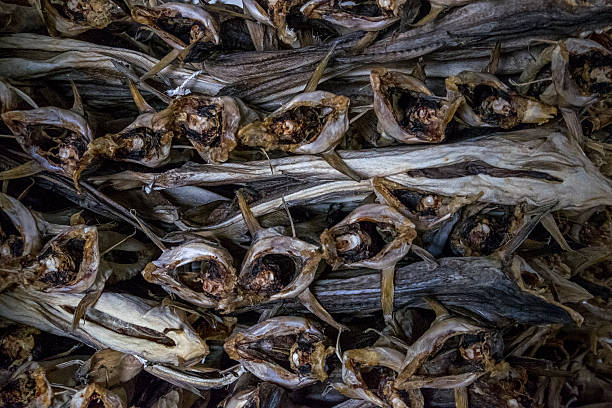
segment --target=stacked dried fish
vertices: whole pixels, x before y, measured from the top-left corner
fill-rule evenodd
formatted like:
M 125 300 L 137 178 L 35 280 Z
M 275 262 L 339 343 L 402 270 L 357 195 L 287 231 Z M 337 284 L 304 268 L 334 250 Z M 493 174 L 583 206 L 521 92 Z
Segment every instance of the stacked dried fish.
M 286 408 L 565 407 L 601 408 L 612 405 L 612 5 L 607 1 L 379 0 L 245 0 L 240 4 L 150 0 L 4 0 L 0 6 L 0 407 Z

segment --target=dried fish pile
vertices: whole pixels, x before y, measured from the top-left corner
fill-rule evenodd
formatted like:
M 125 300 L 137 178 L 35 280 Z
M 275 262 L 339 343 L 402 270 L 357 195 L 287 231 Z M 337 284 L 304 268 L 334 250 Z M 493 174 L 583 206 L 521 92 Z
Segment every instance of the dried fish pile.
M 612 3 L 604 0 L 388 0 L 242 0 L 239 6 L 223 2 L 143 0 L 4 0 L 0 4 L 0 407 L 15 408 L 209 408 L 423 408 L 427 407 L 600 408 L 612 406 Z

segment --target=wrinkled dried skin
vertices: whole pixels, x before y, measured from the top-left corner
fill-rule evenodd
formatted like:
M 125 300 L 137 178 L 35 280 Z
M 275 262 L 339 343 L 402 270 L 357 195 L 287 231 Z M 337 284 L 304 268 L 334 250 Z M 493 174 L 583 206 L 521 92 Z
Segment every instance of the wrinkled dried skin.
M 93 139 L 92 131 L 83 117 L 71 111 L 54 107 L 46 107 L 25 111 L 16 111 L 6 112 L 1 115 L 5 123 L 13 133 L 24 150 L 28 153 L 47 170 L 64 175 L 72 179 L 77 183 L 82 169 L 84 158 L 88 145 Z
M 333 353 L 334 348 L 328 346 L 328 340 L 310 320 L 300 317 L 286 317 L 282 316 L 272 318 L 252 326 L 243 332 L 232 335 L 224 344 L 224 349 L 232 359 L 238 361 L 248 370 L 263 381 L 268 381 L 292 389 L 304 387 L 326 379 L 327 373 L 326 358 Z
M 154 306 L 135 296 L 110 292 L 104 292 L 93 306 L 88 309 L 83 317 L 85 322 L 72 331 L 72 324 L 75 310 L 83 298 L 84 294 L 64 293 L 50 293 L 17 288 L 0 293 L 0 316 L 62 336 L 71 337 L 97 349 L 108 348 L 138 356 L 150 362 L 176 365 L 201 359 L 208 354 L 208 347 L 184 319 L 168 307 L 162 306 Z M 11 311 L 20 310 L 18 316 Z
M 297 36 L 294 30 L 288 26 L 286 19 L 289 14 L 303 4 L 306 0 L 244 0 L 243 5 L 248 12 L 259 22 L 270 26 L 276 28 L 279 39 L 287 45 L 298 46 Z
M 271 234 L 256 240 L 249 249 L 243 261 L 238 278 L 237 284 L 241 294 L 240 298 L 236 300 L 236 305 L 250 305 L 262 302 L 295 297 L 305 290 L 312 282 L 321 257 L 317 247 L 295 238 L 269 233 Z
M 394 408 L 400 408 L 409 407 L 407 394 L 401 395 L 394 387 L 394 380 L 401 367 L 404 356 L 402 352 L 386 347 L 371 347 L 367 348 L 348 350 L 342 355 L 342 377 L 343 383 L 336 383 L 332 384 L 334 388 L 349 398 L 354 398 L 366 400 L 380 407 L 392 406 Z
M 46 377 L 45 370 L 34 362 L 29 362 L 19 367 L 15 373 L 0 387 L 0 406 L 5 407 L 27 407 L 46 408 L 51 406 L 53 395 L 53 391 Z
M 366 0 L 359 0 L 356 2 L 347 2 L 341 3 L 338 7 L 333 1 L 327 0 L 312 0 L 301 7 L 301 12 L 309 18 L 316 19 L 320 19 L 353 31 L 378 31 L 386 28 L 400 19 L 393 13 L 396 8 L 395 0 L 375 2 Z
M 51 34 L 56 34 L 73 37 L 91 29 L 102 29 L 113 22 L 126 19 L 126 14 L 119 4 L 112 0 L 42 0 L 41 4 L 42 8 L 42 12 L 45 17 L 47 27 Z
M 37 281 L 33 283 L 33 287 L 51 292 L 81 293 L 91 287 L 97 276 L 100 259 L 97 231 L 96 227 L 75 226 L 56 236 L 43 247 L 35 262 L 25 267 L 25 271 L 34 275 Z
M 324 253 L 324 257 L 335 269 L 341 266 L 354 267 L 365 267 L 375 269 L 383 269 L 394 265 L 406 255 L 416 234 L 413 223 L 392 207 L 380 204 L 370 204 L 361 206 L 332 228 L 326 230 L 320 235 Z
M 214 307 L 223 310 L 231 309 L 230 304 L 236 300 L 236 272 L 232 265 L 233 261 L 231 255 L 223 248 L 201 243 L 189 243 L 164 252 L 157 260 L 149 263 L 142 272 L 144 278 L 149 282 L 159 284 L 167 291 L 174 294 L 191 303 L 204 307 Z M 194 263 L 199 263 L 199 268 L 187 268 Z
M 405 187 L 382 178 L 373 178 L 373 185 L 378 201 L 385 204 L 392 206 L 413 222 L 417 230 L 428 230 L 437 226 L 443 221 L 448 219 L 456 212 L 464 206 L 477 200 L 480 195 L 468 197 L 459 196 L 457 197 L 451 197 L 420 190 Z
M 185 136 L 204 160 L 208 162 L 223 162 L 227 161 L 229 153 L 237 146 L 236 137 L 241 119 L 241 115 L 238 105 L 232 97 L 211 97 L 196 95 L 188 95 L 173 100 L 168 108 L 172 113 L 172 125 L 176 137 Z
M 70 408 L 126 408 L 126 402 L 116 394 L 110 391 L 98 384 L 88 384 L 86 387 L 74 394 L 70 403 Z
M 461 218 L 455 226 L 450 238 L 451 249 L 456 254 L 462 256 L 481 256 L 490 255 L 511 239 L 522 225 L 524 217 L 524 208 L 520 206 L 499 206 L 487 207 L 483 205 L 476 205 L 465 209 Z
M 18 200 L 4 193 L 0 193 L 0 264 L 8 263 L 17 258 L 25 257 L 29 255 L 36 255 L 41 246 L 39 233 L 36 222 L 31 212 Z
M 322 91 L 316 91 L 298 95 L 285 105 L 261 121 L 254 122 L 240 129 L 238 136 L 242 144 L 252 147 L 258 147 L 268 150 L 279 150 L 302 154 L 315 154 L 324 152 L 333 148 L 338 144 L 349 126 L 348 118 L 349 98 Z
M 157 7 L 149 8 L 135 5 L 132 9 L 132 18 L 138 23 L 148 26 L 163 40 L 173 48 L 182 49 L 188 45 L 197 41 L 212 42 L 219 45 L 220 36 L 219 31 L 219 24 L 216 19 L 202 8 L 195 5 L 169 2 Z
M 408 75 L 383 69 L 372 69 L 370 79 L 374 95 L 374 110 L 378 118 L 380 126 L 384 134 L 404 143 L 440 143 L 446 138 L 446 128 L 463 100 L 463 96 L 455 95 L 445 99 L 435 97 L 421 81 Z
M 445 79 L 448 96 L 460 95 L 464 96 L 464 102 L 457 111 L 457 117 L 470 126 L 481 127 L 496 127 L 504 129 L 511 129 L 521 124 L 536 124 L 540 125 L 547 122 L 555 116 L 557 112 L 555 107 L 541 103 L 532 98 L 518 95 L 495 77 L 490 74 L 465 71 L 456 75 Z
M 165 163 L 170 155 L 173 133 L 167 129 L 168 121 L 168 112 L 161 112 L 157 114 L 151 113 L 145 113 L 141 115 L 130 125 L 118 133 L 114 134 L 109 134 L 103 137 L 95 139 L 89 146 L 86 155 L 86 166 L 99 157 L 120 161 L 137 163 L 149 167 L 157 167 Z
M 572 38 L 561 42 L 552 50 L 551 65 L 553 84 L 542 94 L 542 99 L 552 103 L 558 103 L 563 106 L 583 107 L 593 102 L 599 97 L 604 97 L 612 95 L 612 52 L 595 41 Z

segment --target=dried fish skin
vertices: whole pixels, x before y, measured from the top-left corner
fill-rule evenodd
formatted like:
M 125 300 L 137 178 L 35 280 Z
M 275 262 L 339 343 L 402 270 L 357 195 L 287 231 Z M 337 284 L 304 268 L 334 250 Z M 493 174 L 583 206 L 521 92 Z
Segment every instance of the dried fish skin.
M 215 308 L 222 310 L 231 310 L 230 302 L 236 302 L 236 272 L 233 266 L 233 260 L 228 251 L 220 247 L 214 247 L 205 243 L 193 242 L 166 251 L 156 260 L 148 264 L 142 272 L 143 277 L 149 282 L 159 284 L 167 291 L 174 294 L 187 301 L 202 307 Z M 201 262 L 200 271 L 194 272 L 179 272 L 175 269 L 193 262 Z
M 393 383 L 397 374 L 401 369 L 404 354 L 392 348 L 379 346 L 348 350 L 343 353 L 342 360 L 342 377 L 343 383 L 335 383 L 331 385 L 342 394 L 350 398 L 362 399 L 380 407 L 406 408 L 410 405 L 394 389 Z M 374 377 L 369 384 L 362 374 L 362 370 L 368 371 L 369 377 Z
M 196 149 L 198 153 L 206 162 L 215 163 L 227 161 L 229 153 L 237 146 L 236 136 L 242 119 L 241 110 L 237 101 L 233 98 L 225 96 L 217 97 L 192 94 L 173 99 L 167 109 L 172 112 L 170 116 L 175 137 L 185 136 Z
M 560 42 L 553 48 L 551 58 L 551 67 L 553 83 L 542 95 L 542 99 L 550 103 L 558 103 L 562 106 L 568 106 L 583 107 L 601 98 L 612 95 L 612 52 L 597 42 L 586 39 L 571 38 Z
M 70 402 L 70 408 L 89 408 L 93 406 L 103 408 L 125 408 L 127 403 L 118 395 L 105 388 L 101 385 L 93 382 L 74 394 Z
M 77 184 L 82 170 L 88 145 L 93 139 L 93 134 L 86 120 L 80 115 L 72 111 L 54 107 L 45 107 L 24 111 L 12 111 L 6 112 L 1 115 L 8 128 L 12 131 L 21 147 L 43 166 L 46 170 L 63 175 L 72 179 Z
M 374 96 L 374 110 L 378 118 L 380 127 L 384 134 L 403 143 L 441 143 L 446 137 L 446 127 L 453 117 L 456 111 L 464 101 L 463 96 L 455 94 L 449 98 L 441 99 L 434 96 L 421 81 L 411 76 L 395 71 L 390 71 L 384 69 L 373 69 L 370 74 L 370 80 Z
M 116 134 L 108 134 L 102 137 L 94 139 L 88 146 L 84 168 L 99 157 L 120 161 L 136 163 L 149 167 L 159 167 L 167 161 L 170 154 L 173 137 L 173 132 L 168 130 L 166 126 L 167 122 L 166 112 L 156 113 L 144 113 L 138 116 L 135 121 Z
M 330 150 L 338 144 L 349 126 L 348 114 L 349 98 L 323 91 L 315 91 L 298 95 L 263 120 L 252 123 L 240 129 L 238 137 L 242 144 L 252 147 L 260 147 L 266 150 L 279 150 L 301 154 L 316 154 Z
M 333 353 L 334 348 L 329 346 L 327 338 L 309 319 L 291 316 L 282 316 L 272 318 L 252 326 L 243 332 L 236 333 L 226 340 L 224 347 L 230 358 L 240 362 L 249 371 L 261 380 L 271 382 L 290 389 L 295 389 L 304 387 L 326 379 L 327 373 L 326 358 Z
M 76 0 L 72 1 L 58 0 L 43 0 L 34 2 L 39 7 L 45 23 L 51 35 L 55 35 L 71 37 L 77 36 L 91 29 L 102 29 L 114 22 L 127 19 L 127 14 L 119 4 L 113 0 Z
M 27 362 L 22 365 L 2 384 L 0 384 L 0 405 L 6 407 L 24 407 L 47 408 L 51 406 L 53 398 L 53 391 L 49 382 L 46 377 L 45 371 L 37 362 Z
M 249 249 L 243 261 L 237 280 L 237 284 L 241 294 L 235 305 L 250 305 L 258 303 L 290 298 L 294 298 L 308 288 L 314 279 L 321 257 L 318 247 L 295 238 L 284 236 L 269 230 L 263 230 L 263 236 L 256 239 Z
M 18 200 L 6 194 L 0 192 L 0 248 L 1 264 L 9 263 L 13 260 L 37 254 L 41 247 L 40 235 L 35 218 L 31 212 Z
M 71 227 L 53 238 L 43 247 L 33 263 L 24 266 L 24 273 L 33 275 L 36 280 L 32 283 L 32 287 L 46 292 L 69 293 L 81 293 L 90 288 L 96 279 L 100 262 L 97 227 L 80 225 Z
M 294 30 L 287 25 L 287 17 L 293 8 L 301 6 L 306 0 L 242 0 L 243 6 L 257 22 L 276 28 L 279 39 L 284 43 L 291 46 L 298 46 L 298 37 Z
M 26 324 L 57 335 L 76 339 L 96 349 L 109 348 L 138 356 L 150 362 L 177 365 L 196 360 L 200 360 L 208 354 L 208 346 L 179 315 L 166 306 L 153 305 L 135 296 L 110 292 L 103 292 L 95 304 L 85 312 L 85 323 L 72 330 L 74 312 L 85 295 L 70 293 L 48 293 L 20 288 L 16 288 L 0 293 L 0 316 L 10 320 Z
M 215 44 L 219 44 L 220 38 L 218 21 L 210 14 L 200 7 L 189 4 L 168 2 L 162 5 L 150 8 L 139 6 L 134 6 L 131 11 L 133 20 L 138 23 L 148 26 L 153 31 L 164 41 L 173 48 L 178 49 L 182 49 L 192 43 L 200 41 L 211 42 Z
M 311 0 L 299 9 L 306 17 L 314 19 L 320 19 L 352 31 L 379 31 L 388 27 L 399 20 L 398 16 L 394 14 L 394 1 L 378 1 L 374 4 L 368 4 L 368 0 L 359 2 L 354 6 L 355 12 L 351 11 L 351 5 L 337 7 L 336 3 L 330 0 Z
M 446 79 L 447 94 L 451 96 L 460 95 L 464 96 L 464 102 L 457 111 L 457 117 L 469 126 L 480 127 L 495 127 L 505 129 L 511 129 L 521 124 L 543 124 L 555 117 L 557 110 L 554 106 L 548 105 L 526 96 L 520 96 L 493 75 L 486 73 L 465 71 Z
M 412 242 L 417 235 L 413 223 L 394 208 L 383 204 L 368 204 L 359 207 L 333 227 L 324 231 L 321 235 L 324 258 L 336 269 L 342 266 L 353 268 L 363 267 L 375 269 L 383 269 L 393 266 L 408 253 Z

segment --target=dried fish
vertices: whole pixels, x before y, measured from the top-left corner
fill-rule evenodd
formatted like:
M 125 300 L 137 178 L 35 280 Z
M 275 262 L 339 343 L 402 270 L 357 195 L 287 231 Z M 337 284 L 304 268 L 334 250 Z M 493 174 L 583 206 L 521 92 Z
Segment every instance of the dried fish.
M 309 319 L 298 317 L 281 316 L 272 318 L 250 327 L 247 331 L 234 334 L 225 342 L 224 347 L 230 358 L 241 362 L 243 366 L 253 374 L 262 380 L 272 382 L 291 389 L 295 389 L 307 386 L 326 379 L 327 375 L 326 358 L 333 353 L 334 348 L 328 345 L 328 341 L 321 331 Z
M 135 22 L 146 25 L 171 47 L 181 49 L 194 42 L 202 41 L 204 42 L 208 41 L 218 44 L 220 39 L 219 28 L 219 24 L 215 18 L 202 8 L 194 5 L 179 3 L 168 2 L 153 8 L 148 8 L 140 6 L 134 6 L 131 10 L 132 17 Z
M 337 3 L 329 0 L 311 0 L 301 7 L 300 11 L 307 17 L 315 19 L 320 19 L 353 31 L 376 31 L 383 30 L 399 20 L 398 15 L 398 9 L 400 1 L 375 1 L 341 2 Z
M 16 288 L 0 294 L 0 316 L 59 335 L 77 339 L 95 348 L 108 348 L 140 356 L 148 361 L 178 365 L 190 361 L 202 359 L 208 352 L 208 347 L 200 337 L 168 307 L 152 305 L 134 296 L 109 292 L 102 293 L 96 303 L 86 311 L 84 318 L 86 323 L 76 328 L 74 333 L 71 329 L 74 313 L 84 295 L 68 293 L 45 293 Z M 13 311 L 20 311 L 16 315 Z
M 349 99 L 343 96 L 337 95 L 322 91 L 315 91 L 298 95 L 281 108 L 268 116 L 262 121 L 254 122 L 240 129 L 238 136 L 241 143 L 247 146 L 264 148 L 266 150 L 280 150 L 302 154 L 317 154 L 333 149 L 339 142 L 348 128 L 348 117 Z
M 446 139 L 446 127 L 453 117 L 456 111 L 464 101 L 462 96 L 455 94 L 446 99 L 440 99 L 434 96 L 421 81 L 413 77 L 397 72 L 380 69 L 371 70 L 370 79 L 374 95 L 374 109 L 379 121 L 379 126 L 386 135 L 404 143 L 438 143 Z
M 7 407 L 14 406 L 29 406 L 47 408 L 51 406 L 53 397 L 53 391 L 46 377 L 45 370 L 35 362 L 27 362 L 22 365 L 7 379 L 0 384 L 0 404 Z
M 553 48 L 551 55 L 551 67 L 553 83 L 543 92 L 541 98 L 549 103 L 557 103 L 563 106 L 570 106 L 583 107 L 593 102 L 598 98 L 612 94 L 612 82 L 610 72 L 612 68 L 612 52 L 593 40 L 571 38 L 560 42 Z
M 142 272 L 143 276 L 147 281 L 159 284 L 166 290 L 193 304 L 204 307 L 211 307 L 231 311 L 236 294 L 237 275 L 233 265 L 233 259 L 227 250 L 204 243 L 192 242 L 166 251 L 156 260 L 148 264 Z M 180 270 L 183 266 L 187 267 L 193 263 L 199 263 L 199 268 L 194 270 Z
M 127 16 L 122 4 L 123 3 L 112 0 L 102 0 L 84 1 L 80 0 L 72 1 L 48 0 L 37 0 L 32 4 L 35 4 L 44 20 L 50 34 L 55 35 L 74 37 L 91 29 L 103 29 L 113 22 L 125 20 Z
M 3 120 L 16 137 L 21 147 L 43 166 L 46 170 L 60 174 L 72 179 L 76 187 L 82 170 L 84 156 L 87 150 L 87 146 L 93 139 L 92 131 L 84 118 L 80 115 L 71 111 L 54 107 L 45 107 L 24 111 L 14 111 L 6 112 L 1 115 Z
M 445 145 L 396 147 L 345 151 L 339 153 L 348 166 L 367 177 L 386 177 L 391 181 L 409 188 L 417 188 L 441 195 L 454 196 L 460 191 L 463 196 L 476 196 L 482 192 L 481 201 L 513 206 L 521 202 L 536 206 L 557 202 L 553 209 L 581 210 L 600 205 L 610 205 L 612 201 L 612 186 L 562 132 L 539 129 L 530 129 L 511 132 L 499 133 Z M 271 164 L 277 174 L 296 179 L 306 178 L 328 182 L 346 177 L 320 159 L 310 156 L 304 156 L 243 163 L 232 163 L 222 166 L 188 164 L 183 167 L 159 174 L 130 172 L 107 176 L 92 177 L 91 180 L 98 183 L 126 179 L 130 181 L 130 188 L 138 184 L 160 189 L 191 185 L 208 185 L 238 183 L 277 178 L 269 173 Z M 359 189 L 366 183 L 349 182 L 345 186 Z
M 121 398 L 121 397 L 98 384 L 90 384 L 78 392 L 74 394 L 70 403 L 70 408 L 87 408 L 93 405 L 105 408 L 126 408 L 126 403 Z
M 457 117 L 470 126 L 480 127 L 484 126 L 497 127 L 510 130 L 520 124 L 536 124 L 540 125 L 555 117 L 557 111 L 555 107 L 547 105 L 528 97 L 518 95 L 494 76 L 486 73 L 468 72 L 464 72 L 446 79 L 447 94 L 456 98 L 460 95 L 464 96 L 463 101 L 457 112 Z

